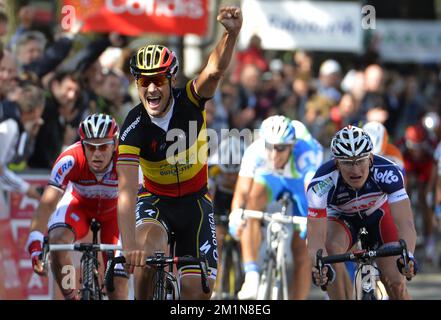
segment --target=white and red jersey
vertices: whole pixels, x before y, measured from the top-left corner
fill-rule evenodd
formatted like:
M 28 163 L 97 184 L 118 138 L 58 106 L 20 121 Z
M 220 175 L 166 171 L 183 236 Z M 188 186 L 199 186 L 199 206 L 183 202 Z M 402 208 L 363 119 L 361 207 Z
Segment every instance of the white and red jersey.
M 117 206 L 118 192 L 118 182 L 116 170 L 116 157 L 115 155 L 107 170 L 99 182 L 96 176 L 90 169 L 81 142 L 77 142 L 66 149 L 57 159 L 52 169 L 50 178 L 48 184 L 54 186 L 72 194 L 76 198 L 77 198 L 85 209 L 95 212 L 97 215 L 109 213 L 116 210 Z

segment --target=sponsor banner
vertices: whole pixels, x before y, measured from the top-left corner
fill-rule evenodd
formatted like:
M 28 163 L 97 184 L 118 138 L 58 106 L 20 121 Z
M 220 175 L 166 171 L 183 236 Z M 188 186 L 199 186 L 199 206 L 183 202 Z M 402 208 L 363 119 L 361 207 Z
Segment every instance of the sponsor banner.
M 19 264 L 16 247 L 13 239 L 8 220 L 0 221 L 0 270 L 1 268 L 0 277 L 0 300 L 8 299 L 12 299 L 16 300 L 21 299 L 25 299 L 26 297 L 23 285 L 23 281 L 21 273 L 19 273 Z
M 20 193 L 14 192 L 9 193 L 9 204 L 10 218 L 15 219 L 27 219 L 32 218 L 33 215 L 38 206 L 38 200 L 30 198 Z M 48 179 L 49 175 L 20 175 L 23 179 L 31 184 L 43 187 L 46 186 Z
M 64 5 L 62 11 L 61 24 L 63 28 L 68 28 L 72 26 L 74 19 L 85 22 L 81 31 L 108 32 L 116 32 L 127 35 L 134 36 L 148 32 L 177 35 L 195 34 L 201 36 L 205 35 L 208 27 L 208 0 L 63 0 Z
M 8 225 L 9 232 L 11 233 L 11 244 L 8 246 L 14 251 L 17 261 L 15 268 L 18 272 L 23 294 L 19 299 L 53 299 L 53 281 L 51 273 L 48 278 L 39 276 L 33 272 L 29 254 L 26 250 L 26 245 L 29 234 L 29 229 L 31 224 L 31 220 L 38 206 L 38 200 L 32 199 L 20 193 L 12 192 L 9 195 L 9 203 L 10 219 L 6 220 Z M 20 175 L 24 180 L 31 184 L 43 187 L 46 186 L 49 176 L 48 174 L 41 174 L 37 175 Z
M 379 53 L 383 61 L 396 62 L 436 63 L 441 62 L 441 22 L 431 21 L 388 20 L 379 19 L 376 22 L 375 34 Z
M 244 0 L 242 5 L 244 21 L 240 36 L 240 48 L 246 47 L 252 35 L 256 34 L 261 37 L 263 49 L 280 50 L 304 49 L 309 50 L 332 51 L 360 52 L 362 48 L 362 29 L 361 24 L 362 18 L 361 7 L 359 3 L 323 1 L 298 1 Z

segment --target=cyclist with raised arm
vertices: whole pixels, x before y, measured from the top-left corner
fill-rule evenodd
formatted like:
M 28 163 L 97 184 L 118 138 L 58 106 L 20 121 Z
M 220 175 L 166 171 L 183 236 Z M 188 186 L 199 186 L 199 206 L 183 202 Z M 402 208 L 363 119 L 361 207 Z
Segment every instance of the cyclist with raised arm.
M 48 184 L 45 189 L 36 212 L 32 220 L 27 248 L 31 256 L 33 269 L 39 276 L 44 274 L 43 266 L 40 257 L 44 235 L 48 231 L 48 239 L 50 244 L 69 244 L 82 239 L 88 234 L 91 220 L 96 219 L 101 225 L 100 237 L 101 243 L 110 244 L 117 244 L 119 240 L 119 234 L 117 217 L 118 183 L 116 168 L 117 148 L 119 129 L 117 124 L 111 116 L 104 114 L 92 114 L 82 121 L 78 130 L 81 141 L 70 146 L 60 154 L 53 167 Z M 56 281 L 65 299 L 78 300 L 77 292 L 71 288 L 62 288 L 63 277 L 67 275 L 62 273 L 63 266 L 73 266 L 70 253 L 66 251 L 51 252 L 51 266 Z M 109 294 L 109 299 L 127 299 L 128 293 L 128 279 L 127 274 L 120 265 L 115 271 L 117 278 L 114 292 Z M 104 265 L 106 265 L 107 256 L 103 255 Z
M 152 298 L 152 269 L 145 267 L 145 259 L 156 251 L 167 252 L 168 240 L 166 226 L 175 233 L 176 241 L 175 254 L 178 256 L 189 255 L 200 258 L 200 251 L 204 252 L 209 264 L 209 280 L 212 286 L 216 277 L 217 263 L 217 254 L 212 202 L 207 194 L 207 146 L 205 102 L 213 96 L 220 80 L 225 73 L 231 59 L 242 23 L 241 9 L 235 7 L 221 7 L 217 19 L 225 27 L 225 32 L 209 57 L 208 62 L 198 77 L 187 82 L 184 88 L 176 88 L 176 76 L 178 69 L 178 61 L 175 53 L 160 45 L 148 45 L 139 49 L 131 60 L 130 67 L 137 84 L 138 92 L 141 102 L 131 110 L 124 122 L 120 139 L 118 164 L 119 188 L 118 217 L 122 235 L 124 254 L 128 271 L 135 272 L 135 299 Z M 199 267 L 192 265 L 178 264 L 181 284 L 181 296 L 185 299 L 209 299 L 211 295 L 202 292 Z M 143 175 L 143 187 L 138 191 L 138 168 L 140 164 Z
M 256 148 L 254 154 L 261 154 L 263 163 L 256 168 L 252 176 L 252 181 L 245 207 L 246 209 L 264 211 L 269 203 L 278 199 L 285 192 L 289 192 L 292 202 L 292 215 L 307 216 L 307 205 L 305 193 L 307 185 L 322 161 L 322 148 L 319 144 L 313 147 L 307 141 L 297 138 L 297 133 L 290 119 L 284 116 L 273 116 L 266 119 L 262 124 L 260 131 L 261 139 L 256 140 L 257 144 L 253 147 L 254 142 L 246 151 L 241 168 L 241 172 L 250 169 L 244 167 L 248 161 L 246 157 L 250 148 Z M 259 276 L 258 255 L 261 242 L 261 226 L 259 220 L 251 218 L 247 220 L 240 238 L 241 242 L 245 272 L 245 280 L 241 290 L 238 295 L 239 299 L 256 299 L 259 282 Z M 311 281 L 309 274 L 310 267 L 305 240 L 305 232 L 294 230 L 291 246 L 294 267 L 293 284 L 290 291 L 290 299 L 306 299 L 309 293 Z M 237 209 L 230 215 L 232 227 L 235 220 L 234 215 L 241 214 L 241 209 Z M 299 131 L 299 136 L 303 135 Z
M 368 232 L 370 244 L 374 249 L 397 243 L 399 239 L 404 239 L 409 250 L 409 270 L 404 270 L 404 261 L 400 258 L 394 257 L 378 258 L 376 261 L 381 273 L 381 279 L 391 299 L 410 299 L 403 276 L 412 277 L 416 275 L 419 266 L 412 254 L 415 249 L 416 235 L 411 207 L 404 185 L 402 173 L 398 166 L 385 158 L 372 154 L 373 147 L 369 135 L 356 126 L 347 126 L 336 133 L 331 142 L 332 159 L 320 167 L 308 187 L 307 195 L 308 201 L 308 233 L 307 237 L 309 254 L 314 267 L 316 263 L 316 254 L 319 249 L 323 249 L 323 256 L 345 253 L 356 243 L 359 229 L 365 226 Z M 317 285 L 328 285 L 328 293 L 331 299 L 345 299 L 344 286 L 341 276 L 344 264 L 335 264 L 331 266 L 326 264 L 321 275 L 315 266 L 312 270 L 313 282 Z

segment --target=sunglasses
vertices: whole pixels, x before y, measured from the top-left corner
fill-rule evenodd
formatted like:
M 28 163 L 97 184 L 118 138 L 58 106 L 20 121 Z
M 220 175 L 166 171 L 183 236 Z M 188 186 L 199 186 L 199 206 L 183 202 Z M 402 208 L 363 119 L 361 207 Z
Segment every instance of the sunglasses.
M 167 83 L 170 77 L 167 75 L 159 75 L 155 76 L 149 76 L 151 77 L 145 76 L 140 76 L 137 80 L 137 84 L 142 87 L 148 87 L 152 82 L 155 86 L 159 87 L 162 86 Z
M 364 166 L 368 164 L 369 162 L 369 156 L 366 156 L 364 157 L 352 160 L 338 160 L 338 163 L 342 166 L 346 167 L 359 166 Z
M 97 150 L 99 150 L 101 152 L 105 152 L 109 150 L 115 144 L 114 141 L 111 141 L 103 143 L 99 143 L 97 144 L 85 141 L 83 141 L 83 144 L 86 149 L 90 152 L 94 152 Z
M 293 147 L 293 144 L 275 144 L 265 143 L 266 150 L 267 149 L 271 151 L 274 150 L 278 152 L 283 152 Z

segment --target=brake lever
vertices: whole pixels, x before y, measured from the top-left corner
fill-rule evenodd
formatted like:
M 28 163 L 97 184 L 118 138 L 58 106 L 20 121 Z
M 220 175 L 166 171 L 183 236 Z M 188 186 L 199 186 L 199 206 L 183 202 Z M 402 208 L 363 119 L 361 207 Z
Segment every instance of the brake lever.
M 40 261 L 42 262 L 43 270 L 44 274 L 47 274 L 48 255 L 49 251 L 49 247 L 48 236 L 45 236 L 43 240 L 42 252 L 39 256 Z
M 324 277 L 323 276 L 322 271 L 323 267 L 323 263 L 322 256 L 323 249 L 319 249 L 316 254 L 316 267 L 319 271 L 320 278 Z M 326 285 L 322 285 L 320 286 L 322 291 L 326 291 L 327 290 L 327 286 Z
M 399 242 L 400 244 L 402 249 L 402 253 L 401 255 L 403 259 L 404 265 L 404 269 L 405 273 L 408 273 L 410 270 L 408 262 L 408 256 L 409 258 L 406 242 L 402 239 L 401 238 Z M 406 276 L 407 281 L 411 281 L 412 279 L 412 277 L 408 277 Z

